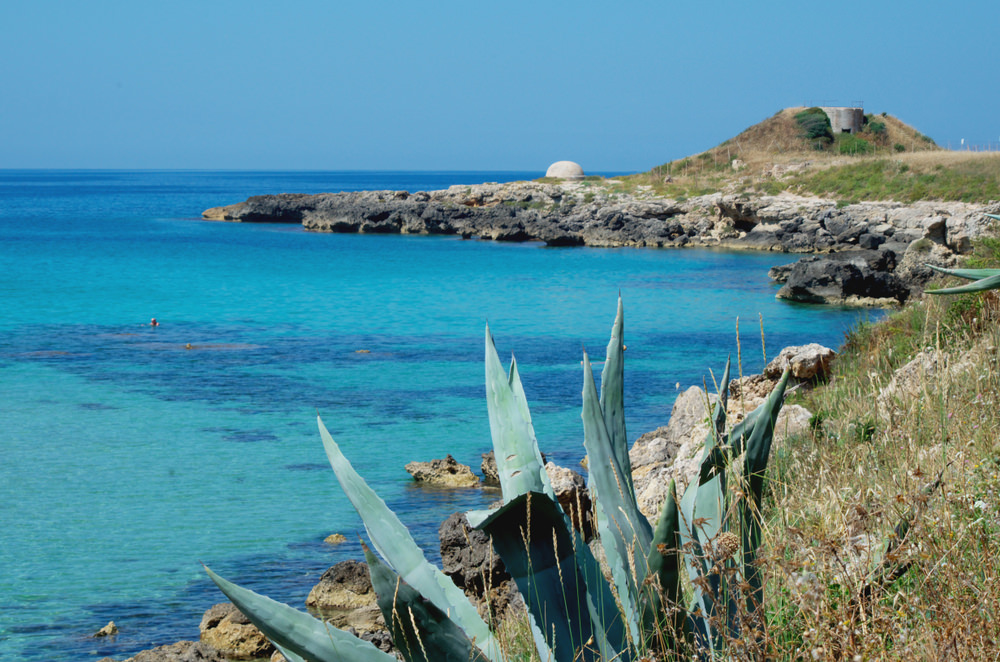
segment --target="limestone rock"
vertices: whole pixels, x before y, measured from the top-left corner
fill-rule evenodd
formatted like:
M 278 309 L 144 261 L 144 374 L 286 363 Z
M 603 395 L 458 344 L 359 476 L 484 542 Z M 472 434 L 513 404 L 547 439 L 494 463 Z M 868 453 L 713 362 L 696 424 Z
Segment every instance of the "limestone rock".
M 498 471 L 494 454 L 494 450 L 482 454 L 481 470 L 484 476 L 483 485 L 491 487 L 500 487 L 500 483 Z
M 947 381 L 962 373 L 970 370 L 974 367 L 971 361 L 934 350 L 928 350 L 919 353 L 911 360 L 896 370 L 888 384 L 881 389 L 876 399 L 879 413 L 884 416 L 896 409 L 920 402 L 920 396 L 925 390 L 929 392 L 938 392 Z
M 584 178 L 584 171 L 580 165 L 571 161 L 557 161 L 549 166 L 544 176 L 548 177 L 572 180 L 579 180 Z
M 675 480 L 678 495 L 682 494 L 688 484 L 698 473 L 705 440 L 709 432 L 707 404 L 714 405 L 718 398 L 713 394 L 706 395 L 700 387 L 693 386 L 680 394 L 674 404 L 668 425 L 643 435 L 634 443 L 629 453 L 633 471 L 632 475 L 640 510 L 654 525 L 667 495 L 670 481 Z M 739 386 L 735 395 L 728 400 L 727 419 L 730 424 L 738 422 L 761 403 L 774 387 L 775 382 L 758 375 L 737 380 Z M 775 443 L 793 435 L 808 430 L 812 414 L 800 405 L 784 405 L 779 413 L 775 430 Z M 745 389 L 740 397 L 740 388 Z
M 697 474 L 701 451 L 708 431 L 705 393 L 699 387 L 693 386 L 680 394 L 674 404 L 668 425 L 643 435 L 634 443 L 629 453 L 634 485 L 640 510 L 652 523 L 658 517 L 660 509 L 668 494 L 669 482 L 675 480 L 678 494 L 682 493 L 692 476 Z M 709 396 L 708 402 L 716 402 L 715 396 Z
M 200 626 L 200 641 L 223 653 L 227 657 L 233 659 L 250 659 L 268 656 L 275 650 L 273 644 L 232 603 L 221 603 L 215 605 L 204 613 Z
M 936 274 L 927 264 L 947 268 L 954 267 L 958 261 L 956 255 L 948 247 L 933 242 L 928 239 L 918 239 L 908 245 L 897 268 L 897 272 L 900 276 L 909 286 L 912 292 L 918 292 L 924 289 L 927 284 Z
M 471 528 L 464 513 L 454 513 L 446 519 L 439 528 L 440 549 L 442 561 L 442 571 L 479 606 L 480 613 L 486 617 L 490 614 L 501 615 L 517 596 L 516 586 L 499 556 L 495 554 L 489 538 L 484 532 Z
M 785 347 L 776 358 L 769 362 L 764 371 L 764 376 L 773 379 L 778 379 L 785 369 L 791 368 L 792 377 L 800 381 L 807 381 L 824 378 L 829 374 L 830 366 L 836 354 L 834 350 L 816 343 L 811 343 L 806 345 Z
M 594 534 L 591 514 L 592 510 L 592 502 L 583 477 L 575 471 L 547 462 L 545 468 L 554 492 L 564 512 L 568 513 L 574 527 L 583 534 L 586 541 Z
M 406 465 L 405 470 L 411 474 L 416 481 L 433 485 L 453 487 L 473 487 L 479 485 L 479 479 L 468 466 L 459 463 L 449 454 L 443 459 L 436 459 L 429 462 L 411 462 Z
M 226 657 L 222 653 L 202 642 L 183 641 L 172 644 L 161 646 L 141 652 L 129 658 L 124 662 L 228 662 Z
M 331 545 L 337 545 L 346 542 L 347 538 L 342 534 L 338 533 L 334 533 L 326 537 L 324 540 L 325 543 Z
M 306 606 L 339 628 L 355 627 L 362 631 L 384 629 L 384 620 L 378 607 L 366 564 L 355 560 L 348 560 L 336 564 L 324 572 L 316 586 L 311 589 L 306 601 Z
M 887 251 L 863 251 L 859 250 L 819 257 L 806 257 L 798 261 L 788 273 L 787 281 L 777 294 L 778 298 L 810 303 L 881 306 L 898 304 L 908 298 L 909 290 L 892 272 L 895 266 L 895 254 Z
M 114 621 L 112 620 L 93 635 L 96 638 L 111 636 L 117 635 L 119 631 Z

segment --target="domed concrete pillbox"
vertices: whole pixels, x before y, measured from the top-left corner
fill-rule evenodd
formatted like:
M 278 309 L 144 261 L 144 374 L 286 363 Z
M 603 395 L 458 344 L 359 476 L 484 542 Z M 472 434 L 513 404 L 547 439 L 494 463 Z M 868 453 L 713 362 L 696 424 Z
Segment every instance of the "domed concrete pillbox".
M 579 180 L 584 178 L 584 171 L 580 165 L 571 161 L 558 161 L 549 166 L 546 172 L 546 177 L 574 180 Z

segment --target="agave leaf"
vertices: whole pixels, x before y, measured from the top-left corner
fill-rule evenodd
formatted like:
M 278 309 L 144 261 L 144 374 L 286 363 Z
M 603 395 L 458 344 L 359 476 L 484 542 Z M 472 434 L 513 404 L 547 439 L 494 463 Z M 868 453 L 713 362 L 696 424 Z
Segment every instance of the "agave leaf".
M 383 652 L 372 644 L 331 626 L 305 613 L 227 581 L 206 567 L 206 572 L 220 589 L 254 625 L 258 627 L 265 636 L 283 650 L 287 650 L 299 658 L 315 662 L 392 662 L 396 657 Z
M 756 560 L 761 538 L 761 524 L 760 513 L 766 469 L 775 430 L 776 421 L 783 402 L 784 392 L 790 376 L 790 369 L 786 369 L 779 382 L 759 409 L 760 413 L 747 442 L 744 463 L 743 478 L 746 484 L 745 495 L 740 502 L 740 514 L 742 534 L 743 578 L 750 586 L 747 596 L 747 611 L 753 615 L 760 606 L 763 599 L 763 589 Z
M 979 279 L 966 285 L 934 290 L 925 290 L 925 293 L 940 295 L 945 294 L 956 294 L 977 292 L 1000 288 L 1000 270 L 992 269 L 970 270 L 952 270 L 926 265 L 937 271 L 967 279 Z
M 509 374 L 504 370 L 497 354 L 494 342 L 487 325 L 485 361 L 487 403 L 495 457 L 504 500 L 508 501 L 528 491 L 542 492 L 555 497 L 539 451 L 518 371 L 513 363 Z
M 474 662 L 487 662 L 485 658 L 456 624 L 450 620 L 445 612 L 437 608 L 406 583 L 386 564 L 362 544 L 372 583 L 380 610 L 390 631 L 393 643 L 407 662 L 436 662 L 440 660 L 458 660 Z
M 717 446 L 723 435 L 726 421 L 728 397 L 730 379 L 731 359 L 727 357 L 727 361 L 722 378 L 718 395 L 718 400 L 713 411 L 709 419 L 712 426 L 705 444 L 705 449 L 703 452 L 703 460 L 707 458 L 710 451 Z
M 995 220 L 996 220 L 1000 221 L 1000 215 L 990 214 L 984 214 L 987 216 Z
M 492 633 L 463 592 L 442 572 L 427 561 L 408 530 L 379 496 L 371 489 L 354 469 L 325 427 L 322 420 L 318 418 L 319 429 L 328 458 L 342 488 L 363 520 L 368 535 L 377 551 L 405 581 L 438 608 L 450 614 L 452 619 L 490 660 L 498 662 L 503 658 Z
M 513 394 L 523 418 L 532 429 L 533 436 L 533 426 L 525 392 L 521 380 L 516 359 L 512 354 L 508 377 L 508 384 Z
M 707 559 L 708 555 L 707 549 L 703 545 L 704 538 L 695 522 L 695 512 L 698 493 L 702 486 L 693 479 L 686 489 L 680 503 L 680 533 L 681 545 L 685 552 L 683 559 L 684 567 L 693 586 L 692 603 L 688 610 L 689 631 L 693 634 L 698 647 L 709 652 L 713 658 L 717 637 L 713 626 L 716 610 L 714 597 L 717 593 L 719 576 L 711 574 L 711 565 Z
M 588 595 L 588 609 L 597 634 L 597 647 L 603 660 L 614 660 L 618 662 L 627 662 L 632 659 L 629 643 L 629 633 L 611 588 L 605 578 L 600 564 L 596 559 L 581 534 L 573 528 L 567 516 L 566 519 L 567 528 L 573 532 L 576 564 L 585 581 Z
M 584 380 L 582 417 L 584 426 L 584 444 L 588 455 L 589 482 L 600 537 L 617 591 L 617 595 L 634 641 L 640 640 L 637 587 L 644 581 L 646 570 L 645 555 L 652 542 L 652 528 L 637 507 L 633 489 L 626 490 L 622 470 L 613 451 L 600 405 L 589 359 L 584 352 Z
M 626 492 L 634 491 L 632 479 L 624 411 L 624 357 L 623 308 L 621 296 L 619 295 L 617 312 L 606 354 L 606 359 L 602 373 L 600 405 L 603 413 L 613 453 L 617 459 L 622 472 L 623 488 Z
M 598 633 L 590 616 L 585 579 L 577 565 L 573 540 L 564 515 L 557 502 L 543 493 L 528 492 L 509 501 L 491 515 L 480 528 L 492 537 L 494 548 L 517 584 L 531 614 L 540 625 L 551 651 L 551 659 L 560 662 L 600 660 L 600 653 L 595 645 Z
M 660 645 L 662 650 L 676 650 L 673 635 L 682 633 L 686 622 L 686 615 L 681 607 L 683 600 L 681 581 L 682 551 L 680 545 L 680 518 L 677 501 L 675 482 L 671 479 L 666 500 L 662 508 L 647 559 L 647 577 L 653 580 L 645 586 L 642 597 L 642 616 L 643 632 L 648 639 L 651 634 L 665 633 L 667 639 L 663 641 L 644 641 L 644 650 L 648 650 L 650 646 Z M 668 616 L 666 609 L 677 608 L 672 617 Z
M 931 264 L 924 264 L 928 267 L 935 271 L 945 274 L 969 280 L 978 280 L 993 276 L 1000 275 L 1000 269 L 950 269 L 941 267 Z

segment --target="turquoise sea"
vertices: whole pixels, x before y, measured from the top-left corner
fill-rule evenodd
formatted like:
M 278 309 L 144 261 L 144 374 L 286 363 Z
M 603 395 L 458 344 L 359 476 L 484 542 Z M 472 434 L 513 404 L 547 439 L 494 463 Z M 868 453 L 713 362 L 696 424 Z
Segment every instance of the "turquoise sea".
M 770 356 L 786 345 L 816 341 L 836 347 L 862 312 L 778 302 L 766 270 L 796 256 L 699 250 L 551 248 L 442 237 L 319 235 L 288 225 L 244 225 L 202 221 L 200 211 L 262 193 L 385 189 L 430 190 L 460 184 L 535 178 L 540 172 L 374 172 L 0 171 L 0 592 L 0 660 L 87 660 L 109 655 L 119 659 L 156 645 L 197 638 L 200 614 L 223 598 L 203 575 L 200 561 L 238 582 L 300 607 L 322 572 L 336 561 L 358 557 L 361 525 L 327 465 L 314 420 L 318 411 L 355 466 L 408 525 L 431 558 L 437 560 L 436 527 L 450 512 L 483 506 L 494 492 L 417 489 L 403 468 L 407 461 L 453 455 L 476 469 L 491 443 L 483 393 L 483 334 L 488 320 L 502 356 L 516 352 L 542 450 L 557 463 L 576 467 L 583 454 L 579 411 L 582 348 L 602 358 L 620 290 L 626 307 L 626 414 L 631 438 L 666 423 L 677 389 L 709 380 L 737 350 L 736 321 L 739 317 L 744 372 L 762 368 L 760 315 Z M 90 635 L 112 619 L 121 630 L 116 638 L 97 640 Z M 322 541 L 333 532 L 345 533 L 349 542 L 333 548 Z

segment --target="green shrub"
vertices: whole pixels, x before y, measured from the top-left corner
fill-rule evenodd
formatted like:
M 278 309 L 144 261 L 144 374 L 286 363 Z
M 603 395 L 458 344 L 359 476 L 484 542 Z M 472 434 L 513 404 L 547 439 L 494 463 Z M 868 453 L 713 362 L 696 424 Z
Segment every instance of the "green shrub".
M 870 121 L 866 126 L 866 131 L 870 133 L 875 136 L 881 136 L 887 133 L 887 128 L 885 122 L 875 121 Z
M 795 114 L 795 118 L 801 130 L 803 137 L 809 140 L 828 143 L 833 141 L 833 133 L 829 118 L 821 108 L 813 107 Z
M 853 134 L 844 133 L 837 136 L 836 147 L 838 153 L 846 155 L 852 155 L 867 154 L 874 151 L 874 146 L 866 140 Z
M 894 146 L 894 150 L 897 152 L 905 152 L 906 148 L 903 144 L 899 143 L 895 143 Z

